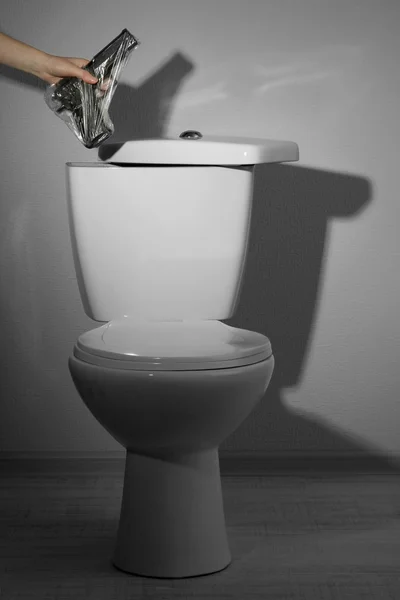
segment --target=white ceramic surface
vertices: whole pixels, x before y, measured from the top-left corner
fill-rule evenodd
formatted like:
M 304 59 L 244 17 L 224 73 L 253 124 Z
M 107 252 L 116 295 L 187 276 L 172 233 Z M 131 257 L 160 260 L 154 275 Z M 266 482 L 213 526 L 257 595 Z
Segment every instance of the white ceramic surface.
M 109 161 L 114 162 L 163 164 L 220 165 L 249 165 L 278 162 L 297 161 L 299 157 L 299 152 L 297 144 L 291 141 L 271 140 L 252 138 L 205 136 L 199 139 L 185 139 L 179 138 L 138 140 L 126 142 L 110 157 Z
M 71 236 L 77 277 L 86 314 L 94 320 L 106 322 L 115 318 L 128 317 L 146 320 L 184 320 L 225 319 L 232 315 L 238 294 L 246 254 L 252 199 L 252 174 L 249 170 L 218 167 L 104 167 L 72 166 L 67 168 L 69 188 L 68 198 Z
M 253 168 L 248 166 L 240 167 L 246 155 L 252 155 L 251 162 L 297 160 L 298 154 L 297 145 L 291 142 L 214 137 L 197 140 L 142 140 L 125 144 L 128 159 L 143 163 L 123 166 L 106 163 L 67 163 L 68 203 L 71 238 L 79 287 L 86 314 L 94 320 L 105 322 L 124 317 L 140 320 L 217 320 L 232 317 L 238 298 L 246 254 L 252 202 Z M 214 161 L 216 166 L 192 166 L 202 161 Z M 166 166 L 168 159 L 171 163 L 186 161 L 187 166 Z M 217 166 L 234 161 L 238 168 Z
M 114 361 L 119 360 L 118 368 L 150 370 L 192 370 L 234 367 L 257 363 L 270 357 L 272 353 L 271 344 L 267 337 L 259 333 L 232 327 L 218 321 L 171 322 L 134 322 L 130 319 L 114 319 L 109 323 L 86 332 L 79 336 L 74 352 L 76 357 L 92 364 L 107 367 L 116 366 Z

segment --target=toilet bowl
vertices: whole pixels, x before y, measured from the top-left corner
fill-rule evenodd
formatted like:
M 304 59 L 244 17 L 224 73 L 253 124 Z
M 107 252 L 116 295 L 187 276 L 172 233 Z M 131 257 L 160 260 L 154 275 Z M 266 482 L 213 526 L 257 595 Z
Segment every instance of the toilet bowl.
M 119 569 L 140 575 L 158 577 L 185 577 L 215 572 L 225 568 L 231 560 L 225 525 L 218 459 L 218 446 L 246 417 L 265 393 L 272 374 L 274 362 L 269 341 L 262 335 L 233 328 L 218 322 L 198 323 L 155 323 L 134 327 L 120 322 L 107 325 L 81 335 L 68 364 L 77 390 L 89 410 L 98 421 L 127 451 L 123 499 L 116 547 L 113 562 Z
M 273 372 L 274 362 L 270 340 L 260 333 L 234 328 L 220 321 L 233 315 L 239 296 L 246 255 L 252 199 L 253 164 L 298 159 L 297 145 L 291 142 L 206 138 L 193 140 L 145 140 L 126 143 L 110 163 L 67 163 L 69 226 L 78 285 L 86 314 L 103 325 L 81 334 L 69 359 L 69 369 L 76 388 L 87 408 L 111 436 L 126 449 L 125 477 L 120 519 L 113 562 L 116 567 L 131 574 L 154 577 L 188 577 L 222 571 L 231 561 L 224 516 L 217 447 L 241 424 L 265 394 Z

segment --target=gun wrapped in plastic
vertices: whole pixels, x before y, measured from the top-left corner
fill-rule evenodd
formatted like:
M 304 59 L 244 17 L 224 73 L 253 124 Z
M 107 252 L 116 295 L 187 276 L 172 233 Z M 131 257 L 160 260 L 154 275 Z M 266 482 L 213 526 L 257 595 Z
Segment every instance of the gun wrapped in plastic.
M 125 28 L 116 38 L 97 54 L 93 58 L 84 68 L 98 79 L 97 84 L 88 84 L 74 77 L 60 79 L 58 83 L 48 86 L 44 96 L 46 103 L 53 112 L 63 120 L 85 147 L 90 148 L 98 147 L 114 133 L 114 127 L 109 115 L 108 110 L 119 80 L 120 74 L 127 63 L 133 50 L 139 45 L 139 41 Z

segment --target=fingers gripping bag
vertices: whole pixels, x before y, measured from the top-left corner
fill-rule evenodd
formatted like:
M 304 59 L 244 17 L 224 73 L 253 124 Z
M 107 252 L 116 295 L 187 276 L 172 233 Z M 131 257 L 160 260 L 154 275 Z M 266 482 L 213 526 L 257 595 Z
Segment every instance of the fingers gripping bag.
M 111 101 L 117 86 L 121 72 L 126 65 L 133 50 L 139 45 L 139 41 L 125 28 L 119 35 L 104 48 L 83 68 L 97 78 L 98 82 L 94 84 L 88 84 L 74 77 L 64 78 L 58 82 L 47 87 L 44 96 L 46 103 L 53 112 L 63 120 L 85 147 L 92 148 L 98 147 L 114 133 L 114 127 L 108 112 Z

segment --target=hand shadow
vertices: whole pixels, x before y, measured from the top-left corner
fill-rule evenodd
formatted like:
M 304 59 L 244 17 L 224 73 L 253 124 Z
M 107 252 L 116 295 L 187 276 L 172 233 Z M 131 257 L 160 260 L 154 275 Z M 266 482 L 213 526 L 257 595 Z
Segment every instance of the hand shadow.
M 110 116 L 115 128 L 113 136 L 99 148 L 99 159 L 104 160 L 110 160 L 115 152 L 127 141 L 146 138 L 163 138 L 173 105 L 173 101 L 185 79 L 194 68 L 193 63 L 182 54 L 178 52 L 157 69 L 155 73 L 148 77 L 144 83 L 137 88 L 123 83 L 119 84 L 116 90 L 110 106 Z
M 145 138 L 159 138 L 164 136 L 165 132 L 173 106 L 173 101 L 185 79 L 195 68 L 192 61 L 179 52 L 175 52 L 172 56 L 164 61 L 141 85 L 137 87 L 121 82 L 117 86 L 110 105 L 109 113 L 114 126 L 114 133 L 99 149 L 99 160 L 109 160 L 116 151 L 127 141 Z M 5 77 L 21 86 L 32 88 L 43 94 L 48 84 L 32 75 L 9 67 L 4 65 L 0 65 L 0 75 Z

